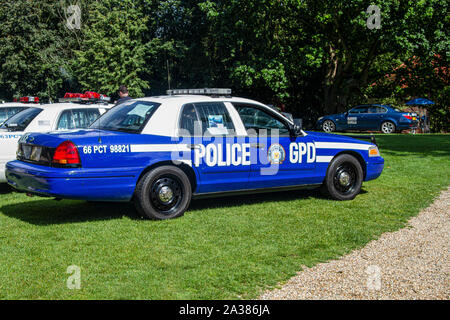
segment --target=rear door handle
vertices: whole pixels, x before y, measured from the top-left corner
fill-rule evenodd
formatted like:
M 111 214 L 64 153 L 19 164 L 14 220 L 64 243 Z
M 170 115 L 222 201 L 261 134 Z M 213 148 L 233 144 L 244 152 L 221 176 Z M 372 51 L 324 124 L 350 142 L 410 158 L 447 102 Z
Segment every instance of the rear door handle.
M 252 143 L 250 146 L 253 148 L 262 149 L 266 146 L 265 145 L 260 143 Z

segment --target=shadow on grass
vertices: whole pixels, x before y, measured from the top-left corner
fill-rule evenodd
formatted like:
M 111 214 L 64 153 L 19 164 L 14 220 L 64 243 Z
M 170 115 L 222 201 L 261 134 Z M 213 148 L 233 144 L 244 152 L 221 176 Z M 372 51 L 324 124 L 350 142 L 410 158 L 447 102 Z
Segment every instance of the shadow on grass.
M 97 221 L 121 219 L 125 217 L 135 220 L 143 219 L 137 213 L 132 203 L 104 203 L 100 202 L 90 203 L 83 201 L 76 201 L 68 200 L 56 201 L 52 199 L 40 200 L 6 205 L 0 208 L 0 212 L 9 217 L 17 219 L 35 225 L 41 226 Z M 279 192 L 253 194 L 238 196 L 234 196 L 192 200 L 191 204 L 188 210 L 198 210 L 218 208 L 232 208 L 244 205 L 263 203 L 289 201 L 311 198 L 328 199 L 319 192 L 316 188 L 315 190 L 299 190 Z M 367 193 L 362 188 L 361 193 Z
M 75 223 L 93 221 L 101 221 L 119 219 L 126 217 L 133 219 L 140 219 L 131 203 L 90 203 L 83 201 L 74 201 L 68 200 L 56 201 L 52 199 L 40 200 L 6 205 L 0 208 L 0 212 L 9 217 L 21 220 L 31 224 L 43 226 L 61 224 Z
M 10 186 L 8 184 L 4 183 L 0 183 L 0 194 L 7 194 L 11 192 L 12 190 Z
M 291 201 L 295 200 L 313 198 L 317 199 L 330 200 L 330 198 L 323 195 L 319 189 L 301 189 L 299 190 L 283 191 L 251 194 L 239 196 L 225 196 L 214 198 L 192 200 L 189 210 L 197 210 L 228 207 L 229 208 L 238 207 L 242 205 L 246 205 L 276 202 Z M 363 186 L 359 194 L 363 194 L 367 193 Z

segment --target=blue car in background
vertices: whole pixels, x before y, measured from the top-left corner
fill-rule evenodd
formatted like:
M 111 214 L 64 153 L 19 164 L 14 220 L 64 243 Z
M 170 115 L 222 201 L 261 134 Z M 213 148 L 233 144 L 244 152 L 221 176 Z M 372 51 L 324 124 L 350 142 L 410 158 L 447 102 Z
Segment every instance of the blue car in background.
M 387 134 L 415 128 L 417 125 L 417 118 L 410 113 L 400 111 L 400 110 L 387 105 L 375 104 L 369 105 L 359 105 L 344 113 L 329 115 L 320 117 L 317 122 L 317 128 L 326 132 L 343 131 L 349 130 L 360 131 L 380 131 Z

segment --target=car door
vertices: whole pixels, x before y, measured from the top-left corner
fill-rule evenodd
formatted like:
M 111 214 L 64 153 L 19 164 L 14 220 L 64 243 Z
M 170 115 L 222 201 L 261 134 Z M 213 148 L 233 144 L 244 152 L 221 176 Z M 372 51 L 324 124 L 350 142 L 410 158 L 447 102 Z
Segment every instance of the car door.
M 306 135 L 295 137 L 291 136 L 288 123 L 284 118 L 262 106 L 244 103 L 233 103 L 240 116 L 249 136 L 251 159 L 251 169 L 249 187 L 250 189 L 278 187 L 308 184 L 313 175 L 315 167 L 315 145 L 311 138 Z
M 183 141 L 189 145 L 192 150 L 191 155 L 192 165 L 198 170 L 200 181 L 196 191 L 198 193 L 208 193 L 229 191 L 242 189 L 246 189 L 251 169 L 250 162 L 250 146 L 248 142 L 248 138 L 244 136 L 240 137 L 236 135 L 235 125 L 228 109 L 224 102 L 202 102 L 185 104 L 182 108 L 180 117 L 179 128 L 180 136 L 183 136 Z
M 365 129 L 370 130 L 379 130 L 382 122 L 385 117 L 387 110 L 386 108 L 379 106 L 373 105 L 368 108 L 368 112 L 366 116 L 365 117 L 365 123 L 366 121 Z
M 368 106 L 358 106 L 348 111 L 347 119 L 347 125 L 349 130 L 362 130 L 366 129 L 367 124 L 366 117 L 368 110 Z

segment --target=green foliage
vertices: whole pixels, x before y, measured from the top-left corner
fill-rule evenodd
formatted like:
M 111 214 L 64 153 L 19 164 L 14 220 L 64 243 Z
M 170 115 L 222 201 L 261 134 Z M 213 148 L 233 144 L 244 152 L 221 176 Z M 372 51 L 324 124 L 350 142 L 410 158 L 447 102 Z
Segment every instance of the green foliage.
M 236 95 L 246 96 L 271 104 L 284 104 L 295 116 L 314 117 L 347 109 L 351 104 L 390 100 L 400 105 L 413 97 L 425 97 L 436 100 L 444 96 L 449 77 L 448 64 L 450 42 L 448 34 L 449 19 L 447 2 L 439 0 L 407 1 L 391 0 L 338 0 L 334 1 L 318 0 L 138 0 L 75 1 L 82 9 L 82 30 L 69 30 L 65 25 L 66 9 L 72 0 L 44 1 L 19 0 L 12 2 L 0 0 L 2 5 L 0 16 L 0 98 L 10 98 L 14 95 L 37 94 L 54 99 L 65 90 L 94 90 L 113 95 L 121 83 L 127 85 L 133 96 L 161 94 L 169 87 L 231 87 Z M 381 29 L 369 29 L 367 9 L 371 4 L 378 5 L 381 11 Z M 449 100 L 442 99 L 432 118 L 439 122 L 444 122 Z M 436 130 L 445 130 L 445 126 L 435 124 Z M 436 75 L 435 68 L 448 71 Z
M 10 100 L 12 96 L 31 95 L 37 95 L 43 98 L 54 98 L 64 85 L 67 79 L 66 72 L 71 55 L 71 49 L 75 43 L 71 37 L 66 37 L 63 25 L 64 19 L 59 4 L 49 0 L 39 1 L 10 1 L 0 0 L 0 23 L 0 87 L 3 91 L 0 95 Z
M 147 50 L 147 45 L 143 43 L 143 36 L 147 30 L 148 17 L 144 15 L 136 1 L 128 0 L 108 0 L 93 2 L 89 9 L 89 17 L 82 29 L 84 39 L 80 50 L 76 50 L 76 57 L 74 63 L 79 81 L 85 90 L 93 90 L 111 95 L 115 93 L 121 84 L 127 84 L 131 95 L 138 97 L 143 96 L 143 90 L 148 87 L 147 81 L 143 80 L 141 75 L 145 72 L 145 58 Z

